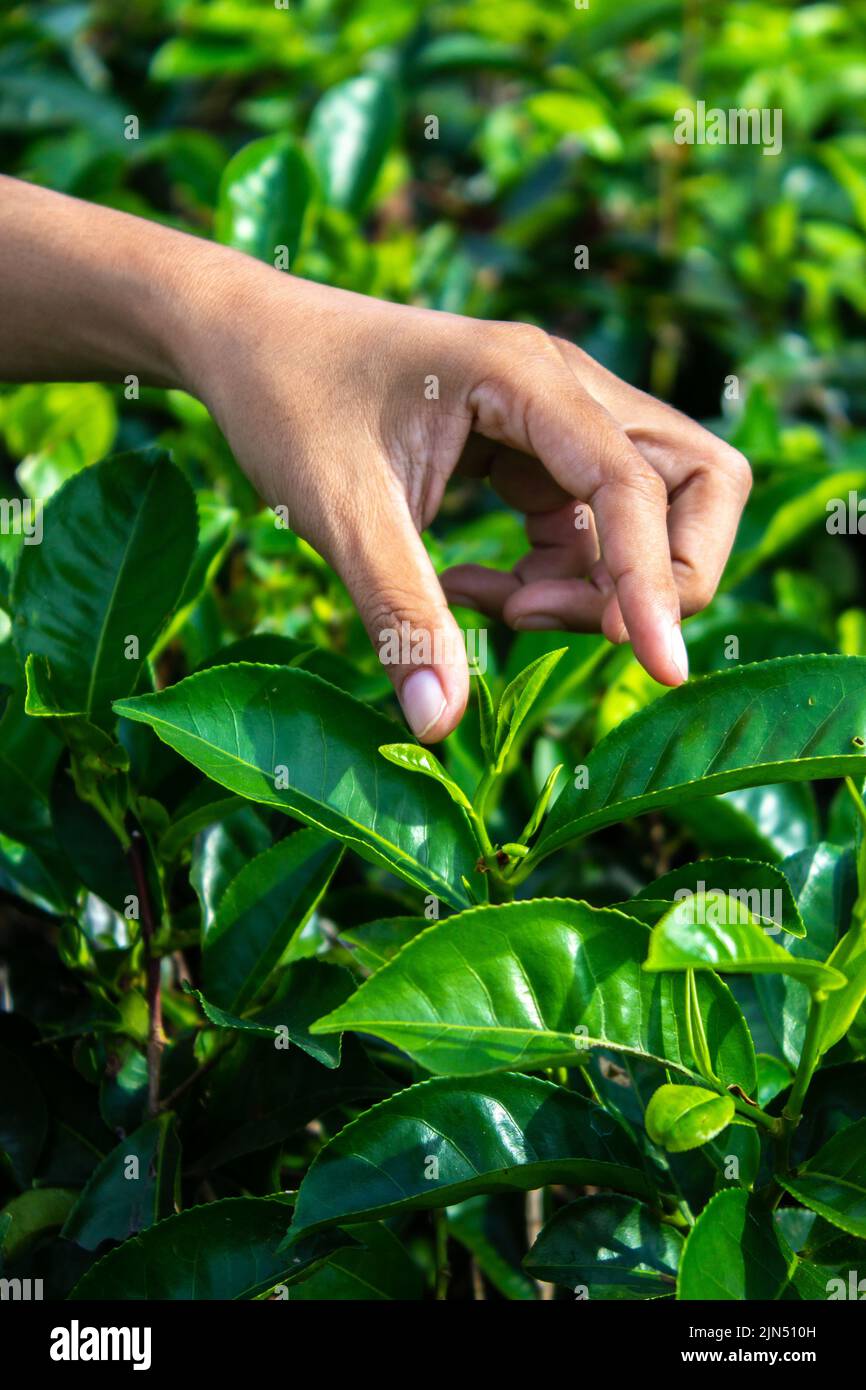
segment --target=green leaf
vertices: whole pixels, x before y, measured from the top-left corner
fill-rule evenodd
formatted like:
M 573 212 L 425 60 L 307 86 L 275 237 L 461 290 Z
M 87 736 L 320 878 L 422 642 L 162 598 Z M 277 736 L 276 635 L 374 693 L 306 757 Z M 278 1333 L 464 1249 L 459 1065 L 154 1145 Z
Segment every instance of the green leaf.
M 476 1265 L 486 1278 L 507 1300 L 535 1301 L 536 1293 L 533 1281 L 513 1263 L 519 1256 L 519 1248 L 512 1249 L 510 1214 L 513 1201 L 506 1193 L 497 1197 L 479 1196 L 447 1208 L 447 1227 L 449 1237 L 455 1239 L 471 1253 Z
M 222 787 L 203 779 L 199 785 L 183 802 L 178 808 L 172 821 L 158 842 L 159 857 L 168 864 L 172 864 L 193 837 L 227 818 L 239 809 L 250 810 L 239 797 L 227 792 Z M 267 835 L 261 849 L 269 842 Z
M 553 808 L 537 845 L 544 856 L 576 837 L 647 811 L 726 791 L 771 782 L 857 775 L 864 766 L 858 740 L 866 738 L 866 657 L 816 656 L 783 658 L 701 678 L 673 690 L 620 725 L 591 752 L 586 761 L 588 785 L 582 790 L 567 785 Z
M 523 830 L 521 838 L 522 842 L 527 844 L 536 833 L 543 821 L 552 797 L 558 777 L 564 765 L 559 763 L 551 771 L 545 781 L 529 820 Z
M 202 663 L 197 669 L 204 670 L 219 666 L 247 663 L 274 665 L 301 666 L 359 700 L 375 703 L 384 693 L 391 693 L 392 688 L 383 667 L 379 664 L 375 673 L 367 674 L 347 658 L 336 653 L 281 634 L 259 632 L 231 643 Z
M 300 960 L 284 973 L 279 989 L 271 1002 L 251 1015 L 240 1017 L 220 1008 L 207 999 L 201 991 L 187 987 L 188 992 L 196 997 L 209 1021 L 219 1028 L 257 1033 L 273 1039 L 280 1036 L 302 1048 L 308 1055 L 330 1068 L 336 1068 L 340 1061 L 340 1037 L 324 1039 L 310 1035 L 310 1024 L 325 1011 L 338 1007 L 352 991 L 354 982 L 350 972 L 317 960 Z
M 202 955 L 204 989 L 211 1001 L 233 1013 L 241 1013 L 251 1004 L 319 902 L 341 859 L 342 847 L 325 834 L 313 829 L 303 829 L 287 837 L 246 864 L 222 894 L 214 919 L 205 936 Z
M 795 956 L 825 962 L 835 946 L 843 924 L 850 920 L 856 893 L 856 867 L 853 853 L 835 845 L 818 842 L 784 860 L 781 867 L 790 883 L 808 934 L 804 939 L 781 938 L 779 942 Z M 806 985 L 797 979 L 781 975 L 760 975 L 754 981 L 756 994 L 778 1051 L 791 1067 L 796 1067 L 801 1055 L 810 1005 L 810 994 Z
M 499 702 L 496 720 L 495 749 L 497 766 L 503 767 L 519 730 L 529 714 L 558 663 L 567 652 L 567 648 L 561 648 L 538 658 L 523 670 L 506 688 Z
M 394 765 L 429 777 L 437 781 L 445 788 L 452 800 L 472 814 L 473 808 L 469 799 L 430 750 L 418 744 L 406 743 L 397 743 L 381 746 L 378 751 L 388 761 Z
M 535 900 L 470 910 L 433 925 L 419 935 L 359 988 L 349 1001 L 313 1026 L 313 1033 L 358 1029 L 394 1043 L 432 1072 L 460 1075 L 498 1070 L 531 1069 L 558 1062 L 587 1060 L 587 1049 L 599 1045 L 658 1060 L 692 1076 L 696 1068 L 685 1034 L 685 980 L 676 976 L 652 976 L 640 968 L 650 940 L 646 926 L 620 913 L 569 900 Z M 745 1023 L 725 986 L 705 973 L 697 983 L 715 1074 L 751 1093 L 755 1083 L 754 1053 Z
M 645 1300 L 673 1295 L 677 1270 L 683 1246 L 683 1236 L 643 1203 L 627 1196 L 595 1195 L 584 1197 L 560 1209 L 542 1229 L 522 1265 L 535 1278 L 580 1291 L 583 1298 L 607 1300 Z
M 426 779 L 411 779 L 392 769 L 377 755 L 380 745 L 393 741 L 393 723 L 304 669 L 240 664 L 205 670 L 160 693 L 117 702 L 117 713 L 153 726 L 159 737 L 220 784 L 249 799 L 281 810 L 340 838 L 367 859 L 390 870 L 455 907 L 465 906 L 469 899 L 460 881 L 464 875 L 485 892 L 476 865 L 480 850 L 465 813 Z
M 844 1037 L 851 1027 L 866 997 L 866 923 L 856 922 L 838 943 L 826 962 L 828 968 L 836 969 L 846 977 L 847 983 L 843 988 L 830 994 L 823 1007 L 818 1043 L 819 1053 L 823 1054 Z
M 729 1188 L 716 1195 L 699 1216 L 687 1240 L 680 1262 L 677 1295 L 680 1300 L 711 1300 L 732 1301 L 777 1300 L 783 1296 L 789 1284 L 793 1261 L 789 1251 L 783 1250 L 775 1230 L 771 1210 L 742 1189 Z
M 418 1266 L 395 1234 L 387 1227 L 372 1223 L 357 1227 L 355 1233 L 363 1248 L 353 1243 L 352 1248 L 338 1249 L 308 1278 L 291 1286 L 288 1291 L 288 1300 L 325 1302 L 336 1301 L 419 1301 L 423 1296 L 423 1280 Z M 310 1237 L 299 1245 L 291 1247 L 287 1253 L 304 1248 L 307 1244 L 336 1238 L 333 1231 Z
M 246 1196 L 221 1200 L 195 1207 L 160 1222 L 111 1251 L 90 1268 L 69 1296 L 75 1300 L 244 1300 L 256 1298 L 278 1285 L 290 1284 L 329 1257 L 333 1250 L 352 1241 L 338 1233 L 318 1237 L 279 1254 L 277 1249 L 289 1223 L 292 1208 L 283 1198 Z
M 862 491 L 866 485 L 866 472 L 861 467 L 833 472 L 821 472 L 817 479 L 807 469 L 800 475 L 781 477 L 755 489 L 738 530 L 735 545 L 724 574 L 724 587 L 730 589 L 756 570 L 760 564 L 790 545 L 806 532 L 828 522 L 827 504 L 836 499 L 847 499 L 849 491 Z
M 773 1055 L 760 1053 L 757 1055 L 758 1073 L 757 1101 L 761 1107 L 765 1107 L 778 1095 L 789 1087 L 793 1078 L 793 1073 L 786 1063 Z
M 99 1100 L 100 1115 L 110 1130 L 132 1131 L 142 1123 L 147 1096 L 148 1082 L 146 1056 L 133 1045 L 127 1042 L 125 1056 L 121 1053 L 118 1059 L 120 1066 L 116 1073 L 105 1075 L 101 1081 Z
M 837 1133 L 795 1173 L 777 1179 L 786 1190 L 833 1225 L 854 1236 L 866 1239 L 866 1118 L 848 1126 Z
M 129 861 L 121 843 L 94 808 L 79 798 L 68 767 L 63 763 L 56 772 L 51 791 L 51 815 L 56 838 L 82 883 L 122 915 L 130 895 L 137 896 L 139 890 Z
M 50 1187 L 30 1189 L 11 1199 L 0 1212 L 0 1260 L 11 1262 L 25 1255 L 34 1243 L 50 1232 L 56 1232 L 62 1225 L 77 1196 L 75 1192 L 67 1189 Z M 5 1236 L 2 1229 L 5 1223 L 7 1227 Z
M 675 823 L 685 828 L 705 853 L 720 856 L 732 855 L 775 864 L 816 841 L 819 834 L 817 810 L 811 785 L 802 781 L 751 787 L 669 806 L 666 813 Z
M 495 715 L 491 693 L 485 677 L 479 669 L 473 668 L 470 673 L 476 685 L 478 699 L 479 731 L 481 750 L 485 764 L 490 765 L 495 761 Z
M 198 898 L 202 914 L 202 939 L 210 931 L 223 896 L 229 885 L 249 862 L 271 847 L 273 838 L 263 816 L 256 807 L 237 798 L 231 798 L 231 811 L 222 820 L 210 825 L 197 837 L 191 854 L 190 882 Z M 204 786 L 222 794 L 214 783 L 204 782 Z
M 308 137 L 313 163 L 318 174 L 326 201 L 332 206 L 357 215 L 363 210 L 383 163 L 396 135 L 398 118 L 396 94 L 392 83 L 385 77 L 377 74 L 365 74 L 333 86 L 322 96 L 314 109 L 309 122 Z
M 813 991 L 839 990 L 846 984 L 845 977 L 838 971 L 813 960 L 795 957 L 771 940 L 764 929 L 763 920 L 752 916 L 741 901 L 725 894 L 710 892 L 679 901 L 657 923 L 651 933 L 649 954 L 644 967 L 647 971 L 713 970 L 722 973 L 748 974 L 781 973 L 802 981 Z
M 197 525 L 193 490 L 163 451 L 154 449 L 114 456 L 75 475 L 45 504 L 43 544 L 22 549 L 12 584 L 15 646 L 23 663 L 28 656 L 42 657 L 53 697 L 62 709 L 99 723 L 109 717 L 111 700 L 133 691 L 149 651 L 180 597 L 194 551 Z M 129 656 L 131 637 L 137 639 L 138 656 Z
M 221 179 L 215 222 L 215 233 L 218 240 L 274 266 L 279 246 L 288 248 L 289 264 L 292 268 L 299 248 L 305 215 L 313 187 L 312 173 L 306 155 L 291 139 L 281 134 L 253 141 L 245 146 L 227 163 Z
M 370 971 L 375 971 L 394 957 L 403 946 L 430 925 L 430 921 L 424 918 L 403 915 L 379 919 L 340 932 L 340 939 L 351 946 L 358 961 Z
M 15 693 L 8 701 L 0 722 L 0 832 L 38 852 L 56 865 L 59 858 L 52 828 L 49 799 L 53 776 L 63 745 L 44 724 L 26 715 L 20 694 Z
M 647 1108 L 645 1120 L 647 1132 L 652 1142 L 672 1153 L 684 1152 L 707 1143 L 729 1125 L 735 1114 L 735 1106 L 731 1095 L 723 1096 L 700 1087 L 665 1084 L 655 1091 Z
M 789 882 L 784 873 L 773 865 L 740 858 L 722 858 L 701 860 L 674 870 L 655 880 L 636 895 L 638 901 L 645 899 L 674 901 L 677 894 L 686 890 L 692 894 L 716 891 L 736 897 L 747 906 L 752 916 L 781 927 L 793 937 L 805 937 L 806 930 Z M 631 905 L 621 904 L 622 911 L 631 911 Z
M 105 1240 L 124 1241 L 129 1236 L 151 1226 L 174 1211 L 179 1202 L 180 1148 L 173 1114 L 165 1113 L 151 1120 L 121 1140 L 95 1170 L 68 1216 L 61 1234 L 86 1250 L 95 1250 Z
M 17 1185 L 22 1188 L 27 1187 L 30 1183 L 48 1133 L 49 1115 L 42 1092 L 35 1078 L 23 1062 L 10 1051 L 0 1047 L 0 1172 L 4 1159 Z
M 355 1037 L 343 1037 L 340 1066 L 333 1069 L 320 1064 L 299 1047 L 276 1049 L 273 1040 L 244 1031 L 222 1055 L 209 1080 L 207 1105 L 196 1129 L 196 1163 L 205 1172 L 239 1158 L 283 1142 L 310 1122 L 339 1107 L 379 1099 L 395 1090 L 395 1082 L 374 1066 Z
M 644 1196 L 652 1192 L 638 1149 L 613 1117 L 578 1094 L 532 1077 L 506 1073 L 481 1079 L 436 1078 L 408 1088 L 362 1114 L 320 1150 L 300 1186 L 291 1237 L 336 1224 L 389 1216 L 405 1211 L 447 1206 L 478 1194 L 509 1190 L 528 1191 L 556 1182 L 614 1187 Z

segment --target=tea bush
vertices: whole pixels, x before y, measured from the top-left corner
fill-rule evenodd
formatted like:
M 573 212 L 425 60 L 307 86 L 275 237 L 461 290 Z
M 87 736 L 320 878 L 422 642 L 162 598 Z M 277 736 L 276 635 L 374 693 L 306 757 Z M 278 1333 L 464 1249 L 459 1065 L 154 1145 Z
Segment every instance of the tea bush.
M 344 588 L 314 551 L 261 505 L 202 405 L 182 393 L 89 384 L 20 385 L 0 395 L 5 520 L 44 498 L 41 544 L 6 523 L 0 535 L 0 1248 L 4 1278 L 41 1278 L 50 1299 L 538 1299 L 820 1300 L 855 1297 L 866 1272 L 866 611 L 860 605 L 866 478 L 862 339 L 866 253 L 866 144 L 859 121 L 866 68 L 866 5 L 765 3 L 556 6 L 525 0 L 423 6 L 415 0 L 308 0 L 287 10 L 234 0 L 19 6 L 0 18 L 3 171 L 228 242 L 310 279 L 432 308 L 543 324 L 723 434 L 750 457 L 756 481 L 719 596 L 684 628 L 693 680 L 668 694 L 601 636 L 504 632 L 461 610 L 477 662 L 467 718 L 437 751 L 411 742 Z M 437 568 L 468 559 L 508 567 L 522 551 L 520 523 L 487 492 L 458 485 L 426 541 Z M 696 102 L 782 110 L 782 150 L 675 143 L 675 112 Z

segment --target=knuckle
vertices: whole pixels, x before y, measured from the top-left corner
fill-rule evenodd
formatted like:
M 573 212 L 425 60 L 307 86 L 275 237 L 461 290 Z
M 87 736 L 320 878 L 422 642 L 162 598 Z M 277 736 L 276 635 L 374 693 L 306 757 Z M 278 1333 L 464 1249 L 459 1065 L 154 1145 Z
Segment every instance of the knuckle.
M 544 329 L 535 325 L 516 322 L 496 326 L 501 333 L 500 341 L 507 350 L 524 358 L 531 357 L 547 358 L 553 355 L 558 355 L 553 341 Z
M 375 588 L 365 593 L 363 601 L 363 617 L 374 641 L 384 640 L 383 635 L 401 631 L 405 625 L 411 630 L 426 626 L 429 622 L 429 613 L 418 596 L 409 591 L 391 587 L 387 589 Z
M 623 451 L 612 453 L 602 466 L 601 477 L 601 485 L 608 485 L 621 489 L 628 489 L 649 505 L 658 506 L 667 502 L 667 488 L 660 474 L 636 452 Z
M 717 466 L 728 475 L 743 495 L 744 499 L 748 496 L 752 486 L 752 471 L 747 459 L 741 452 L 725 443 L 717 459 Z

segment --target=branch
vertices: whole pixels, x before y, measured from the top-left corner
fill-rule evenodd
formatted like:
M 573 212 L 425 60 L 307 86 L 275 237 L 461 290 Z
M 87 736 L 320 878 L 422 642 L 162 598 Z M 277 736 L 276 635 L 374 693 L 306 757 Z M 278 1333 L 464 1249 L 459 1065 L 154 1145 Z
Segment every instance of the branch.
M 151 897 L 143 854 L 144 837 L 137 828 L 132 833 L 128 854 L 136 884 L 141 914 L 141 929 L 145 958 L 148 1020 L 147 1059 L 148 1091 L 148 1113 L 152 1118 L 160 1112 L 159 1095 L 162 1051 L 165 1044 L 162 1022 L 161 993 L 161 959 L 152 949 L 156 930 Z

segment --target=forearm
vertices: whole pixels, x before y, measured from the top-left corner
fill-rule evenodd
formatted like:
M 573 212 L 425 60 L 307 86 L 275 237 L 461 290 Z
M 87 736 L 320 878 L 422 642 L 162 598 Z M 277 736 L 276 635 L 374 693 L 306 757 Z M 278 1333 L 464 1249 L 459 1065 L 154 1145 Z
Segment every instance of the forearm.
M 0 381 L 98 380 L 118 381 L 133 373 L 143 385 L 190 388 L 196 377 L 195 352 L 220 280 L 234 278 L 238 261 L 252 267 L 256 264 L 228 249 L 133 216 L 0 176 Z

